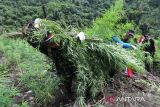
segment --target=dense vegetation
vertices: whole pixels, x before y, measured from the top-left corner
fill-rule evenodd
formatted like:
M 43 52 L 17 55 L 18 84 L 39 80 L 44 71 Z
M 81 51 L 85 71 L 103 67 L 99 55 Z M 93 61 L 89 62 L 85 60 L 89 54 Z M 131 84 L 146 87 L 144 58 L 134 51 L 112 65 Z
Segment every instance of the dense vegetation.
M 127 52 L 125 49 L 121 49 L 121 46 L 117 46 L 113 44 L 108 44 L 101 42 L 102 43 L 86 42 L 80 44 L 75 41 L 63 32 L 63 30 L 59 31 L 60 28 L 57 26 L 55 22 L 48 21 L 46 20 L 42 20 L 41 26 L 39 30 L 34 32 L 33 34 L 29 35 L 29 37 L 33 38 L 37 38 L 40 42 L 43 37 L 42 33 L 49 29 L 50 31 L 59 36 L 55 36 L 58 41 L 60 37 L 64 39 L 60 39 L 64 41 L 62 48 L 62 52 L 63 62 L 61 63 L 62 67 L 69 66 L 67 63 L 72 64 L 74 65 L 71 65 L 75 68 L 76 76 L 77 84 L 76 88 L 77 96 L 76 100 L 78 101 L 81 106 L 85 106 L 85 97 L 86 99 L 85 92 L 88 90 L 91 94 L 93 99 L 99 92 L 103 91 L 104 88 L 106 84 L 106 81 L 110 79 L 109 75 L 113 75 L 114 71 L 118 70 L 120 71 L 127 67 L 131 67 L 135 69 L 136 72 L 140 72 L 144 71 L 144 66 L 142 58 L 138 59 L 138 55 L 137 55 L 136 51 L 132 51 L 132 54 L 129 49 Z M 101 19 L 97 19 L 94 23 L 94 26 L 85 30 L 90 33 L 87 35 L 91 35 L 96 32 L 97 38 L 101 38 L 105 40 L 106 38 L 111 39 L 111 35 L 115 31 L 119 31 L 119 35 L 122 31 L 123 33 L 124 28 L 129 29 L 134 27 L 133 23 L 128 23 L 124 24 L 120 23 L 118 25 L 122 27 L 117 27 L 111 26 L 116 24 L 122 18 L 121 14 L 123 11 L 123 1 L 119 0 L 114 7 L 113 5 L 112 8 L 107 11 L 106 12 Z M 117 16 L 117 20 L 113 20 L 113 18 L 107 16 Z M 96 29 L 96 30 L 93 28 L 106 28 L 104 29 Z M 111 24 L 109 25 L 104 23 L 108 23 L 111 22 Z M 118 9 L 120 11 L 115 11 Z M 108 31 L 106 34 L 106 30 Z M 99 24 L 96 23 L 101 23 Z M 110 26 L 108 27 L 105 26 Z
M 158 36 L 160 35 L 160 20 L 159 22 L 160 17 L 159 12 L 160 14 L 160 1 L 158 0 L 124 0 L 126 1 L 126 5 L 125 8 L 126 6 L 127 19 L 132 20 L 138 25 L 141 27 L 145 25 L 147 25 L 145 29 L 146 29 L 146 32 L 148 32 L 157 37 Z
M 2 31 L 9 30 L 13 30 L 17 29 L 27 22 L 37 17 L 45 18 L 41 4 L 45 5 L 47 14 L 47 18 L 56 21 L 56 22 L 53 22 L 45 20 L 46 23 L 52 32 L 62 34 L 67 41 L 62 45 L 64 45 L 63 49 L 65 50 L 64 54 L 65 58 L 72 62 L 76 68 L 76 92 L 77 96 L 76 100 L 80 106 L 86 106 L 85 95 L 86 90 L 90 89 L 91 97 L 94 100 L 99 92 L 103 92 L 106 85 L 106 81 L 110 79 L 109 75 L 111 72 L 112 76 L 116 71 L 123 71 L 126 67 L 130 67 L 134 68 L 136 72 L 145 71 L 144 64 L 146 60 L 144 53 L 139 46 L 137 50 L 127 50 L 123 49 L 110 41 L 111 37 L 115 34 L 120 36 L 124 33 L 130 29 L 135 29 L 140 31 L 137 25 L 143 24 L 147 22 L 148 25 L 152 26 L 152 20 L 148 22 L 148 18 L 144 19 L 143 20 L 144 14 L 136 13 L 132 8 L 140 9 L 134 6 L 145 5 L 150 7 L 153 9 L 158 9 L 159 5 L 153 3 L 155 2 L 144 0 L 140 1 L 126 0 L 126 11 L 124 11 L 123 0 L 117 0 L 116 4 L 112 6 L 111 5 L 113 3 L 109 0 L 63 0 L 54 0 L 56 1 L 48 0 L 11 0 L 1 0 L 0 11 L 2 14 L 0 21 L 1 28 Z M 0 103 L 2 107 L 10 106 L 14 104 L 12 97 L 13 97 L 19 94 L 24 90 L 33 90 L 33 96 L 35 97 L 33 105 L 27 103 L 26 101 L 19 105 L 25 107 L 30 106 L 47 106 L 47 104 L 54 101 L 54 97 L 55 91 L 60 83 L 60 79 L 55 75 L 51 74 L 47 70 L 52 67 L 47 63 L 47 58 L 36 50 L 31 47 L 23 40 L 13 40 L 0 37 L 0 51 L 8 61 L 7 63 L 0 64 L 0 84 Z M 88 38 L 92 38 L 94 37 L 103 39 L 102 43 L 91 43 L 85 42 L 81 44 L 78 43 L 66 35 L 60 27 L 55 26 L 57 22 L 60 26 L 64 28 L 74 27 L 79 28 L 85 28 Z M 18 76 L 20 87 L 11 85 L 12 81 L 10 79 L 10 69 L 14 65 L 16 73 Z M 43 35 L 41 34 L 44 30 L 48 30 L 48 28 L 38 32 L 34 32 L 33 36 L 36 38 L 40 36 L 40 41 Z M 160 58 L 159 54 L 156 54 L 156 59 Z M 103 11 L 110 6 L 112 7 L 106 11 Z M 158 24 L 154 27 L 158 28 L 160 26 Z M 154 30 L 153 34 L 157 33 L 157 30 Z M 156 41 L 158 45 L 160 45 L 159 41 Z M 143 16 L 136 17 L 139 14 Z M 142 11 L 137 10 L 138 13 Z M 154 13 L 158 16 L 157 12 Z M 102 16 L 98 18 L 97 16 Z M 92 21 L 94 22 L 92 25 Z M 132 22 L 130 21 L 135 20 Z
M 89 0 L 81 0 L 83 1 L 75 0 L 53 0 L 55 1 L 49 0 L 1 0 L 0 3 L 0 15 L 1 13 L 0 19 L 0 23 L 1 27 L 0 29 L 4 31 L 5 30 L 11 29 L 18 28 L 22 26 L 29 21 L 30 21 L 35 18 L 39 17 L 42 18 L 46 17 L 51 20 L 56 21 L 62 25 L 64 27 L 68 27 L 68 25 L 70 25 L 77 28 L 77 27 L 84 28 L 82 27 L 91 25 L 93 19 L 94 19 L 98 16 L 99 16 L 103 13 L 105 9 L 110 7 L 111 3 L 112 3 L 111 0 L 95 0 L 97 1 Z M 47 15 L 44 15 L 43 6 L 45 6 L 46 14 Z
M 13 30 L 20 28 L 25 24 L 33 19 L 38 17 L 42 18 L 46 17 L 51 20 L 58 22 L 60 24 L 65 28 L 71 27 L 80 28 L 84 28 L 91 25 L 93 20 L 97 17 L 102 15 L 106 9 L 107 9 L 113 4 L 114 0 L 79 0 L 53 0 L 55 1 L 49 0 L 1 0 L 0 3 L 0 15 L 1 13 L 0 20 L 0 31 L 4 31 Z M 150 29 L 149 31 L 155 36 L 159 36 L 159 32 L 160 25 L 159 21 L 160 15 L 159 16 L 160 8 L 160 4 L 159 0 L 125 0 L 125 5 L 126 13 L 127 13 L 121 21 L 124 22 L 129 19 L 130 21 L 134 21 L 137 25 L 142 25 L 146 24 Z

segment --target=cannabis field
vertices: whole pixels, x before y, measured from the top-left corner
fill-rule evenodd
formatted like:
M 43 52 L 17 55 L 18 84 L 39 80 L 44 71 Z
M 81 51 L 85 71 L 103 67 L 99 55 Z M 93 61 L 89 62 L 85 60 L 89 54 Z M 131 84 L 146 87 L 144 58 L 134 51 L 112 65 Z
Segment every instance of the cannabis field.
M 156 43 L 156 51 L 154 59 L 148 53 L 147 57 L 143 49 L 145 45 L 139 46 L 133 39 L 131 43 L 136 46 L 136 50 L 130 49 L 123 49 L 122 46 L 115 43 L 111 39 L 114 34 L 122 38 L 124 33 L 133 28 L 136 32 L 135 38 L 138 40 L 140 33 L 141 33 L 138 25 L 132 21 L 128 21 L 124 22 L 122 21 L 126 14 L 124 10 L 124 0 L 116 0 L 114 4 L 99 17 L 94 20 L 92 26 L 83 28 L 86 35 L 86 40 L 82 42 L 78 42 L 75 38 L 70 36 L 68 32 L 72 32 L 76 33 L 81 31 L 77 28 L 64 27 L 56 22 L 45 19 L 43 20 L 42 29 L 32 33 L 32 36 L 29 35 L 31 39 L 42 40 L 43 34 L 46 30 L 49 30 L 57 36 L 57 41 L 63 40 L 61 48 L 61 55 L 62 63 L 60 67 L 61 70 L 65 69 L 69 69 L 68 72 L 74 71 L 73 83 L 71 87 L 73 92 L 71 98 L 67 96 L 62 82 L 65 78 L 58 76 L 56 72 L 56 62 L 46 55 L 40 52 L 39 46 L 33 48 L 27 40 L 29 38 L 15 37 L 9 37 L 6 32 L 0 36 L 0 107 L 71 107 L 136 107 L 160 107 L 160 45 L 160 41 L 158 37 L 155 39 Z M 124 101 L 118 101 L 115 99 L 121 97 L 143 98 L 143 101 L 135 100 L 131 101 L 122 100 Z M 134 69 L 134 77 L 128 77 L 125 73 L 125 69 L 128 67 Z M 147 71 L 146 65 L 150 67 L 151 71 Z

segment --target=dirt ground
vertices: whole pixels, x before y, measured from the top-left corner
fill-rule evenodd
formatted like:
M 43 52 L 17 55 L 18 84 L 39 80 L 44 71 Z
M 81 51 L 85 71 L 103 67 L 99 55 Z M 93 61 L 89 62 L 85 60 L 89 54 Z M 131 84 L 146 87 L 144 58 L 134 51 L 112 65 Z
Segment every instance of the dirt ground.
M 114 76 L 112 80 L 107 83 L 108 84 L 105 89 L 104 92 L 99 95 L 96 103 L 93 103 L 92 99 L 89 99 L 88 102 L 88 107 L 96 107 L 99 105 L 104 105 L 101 107 L 160 107 L 160 77 L 156 76 L 153 75 L 152 72 L 147 72 L 143 74 L 135 74 L 135 77 L 132 78 L 128 77 L 121 72 L 117 72 Z M 68 105 L 67 107 L 71 106 L 75 107 L 79 107 L 77 102 L 73 102 L 69 104 Z
M 144 74 L 139 75 L 141 74 L 136 75 L 136 73 L 134 78 L 130 78 L 119 72 L 113 77 L 112 81 L 109 82 L 108 85 L 105 90 L 103 98 L 98 101 L 99 103 L 104 105 L 107 107 L 160 107 L 160 77 L 156 76 L 155 76 L 151 73 L 148 72 Z M 92 104 L 92 106 L 96 106 L 96 104 Z

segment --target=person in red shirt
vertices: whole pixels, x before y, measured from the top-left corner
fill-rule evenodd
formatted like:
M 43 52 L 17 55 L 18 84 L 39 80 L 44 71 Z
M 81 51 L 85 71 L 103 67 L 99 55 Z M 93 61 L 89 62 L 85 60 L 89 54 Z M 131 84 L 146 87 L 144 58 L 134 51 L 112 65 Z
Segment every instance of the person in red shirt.
M 44 43 L 48 46 L 52 48 L 56 48 L 60 47 L 60 41 L 56 41 L 55 38 L 56 40 L 56 36 L 54 35 L 49 31 L 47 31 L 44 41 Z
M 147 43 L 149 40 L 149 34 L 144 35 L 140 36 L 138 43 L 140 45 L 144 44 L 142 43 Z

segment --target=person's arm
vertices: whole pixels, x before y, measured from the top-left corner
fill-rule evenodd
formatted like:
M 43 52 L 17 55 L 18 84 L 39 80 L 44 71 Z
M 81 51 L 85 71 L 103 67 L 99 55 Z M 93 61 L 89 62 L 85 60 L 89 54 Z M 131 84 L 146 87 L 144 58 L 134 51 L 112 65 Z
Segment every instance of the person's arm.
M 135 49 L 137 48 L 133 45 L 128 43 L 123 43 L 123 48 L 134 49 Z

